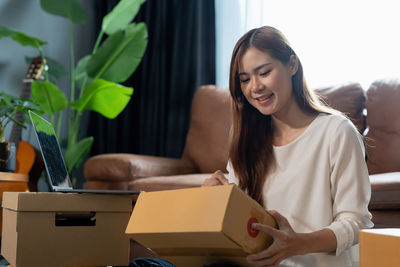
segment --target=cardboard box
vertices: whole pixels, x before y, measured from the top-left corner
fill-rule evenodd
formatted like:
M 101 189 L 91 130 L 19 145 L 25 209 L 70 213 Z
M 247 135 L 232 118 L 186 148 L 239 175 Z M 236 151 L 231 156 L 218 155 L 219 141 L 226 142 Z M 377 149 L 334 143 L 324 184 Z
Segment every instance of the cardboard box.
M 124 234 L 131 213 L 132 203 L 130 196 L 63 193 L 6 192 L 3 195 L 3 223 L 1 253 L 13 267 L 24 266 L 90 266 L 129 265 L 129 238 Z
M 396 267 L 400 266 L 400 228 L 385 228 L 383 229 L 372 229 L 364 230 L 360 231 L 359 236 L 360 263 L 360 267 Z
M 250 225 L 254 222 L 258 222 L 276 227 L 276 223 L 272 216 L 265 211 L 266 210 L 236 186 L 232 184 L 224 186 L 204 187 L 143 193 L 139 196 L 130 219 L 126 232 L 130 237 L 146 247 L 151 249 L 177 266 L 188 266 L 195 267 L 210 263 L 221 262 L 237 263 L 241 266 L 246 263 L 245 257 L 250 253 L 258 252 L 264 249 L 272 242 L 272 238 L 264 233 L 253 230 Z

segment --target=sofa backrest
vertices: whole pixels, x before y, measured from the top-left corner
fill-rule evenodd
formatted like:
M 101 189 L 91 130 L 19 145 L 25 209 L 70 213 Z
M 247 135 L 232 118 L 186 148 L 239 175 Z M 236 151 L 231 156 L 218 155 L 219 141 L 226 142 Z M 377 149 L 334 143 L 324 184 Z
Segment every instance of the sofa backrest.
M 328 105 L 343 112 L 350 118 L 361 133 L 366 133 L 366 147 L 367 163 L 370 174 L 400 171 L 400 80 L 376 80 L 366 92 L 359 83 L 349 83 L 327 88 L 316 89 Z M 232 115 L 229 90 L 225 88 L 220 88 L 213 85 L 207 85 L 199 87 L 194 95 L 191 112 L 191 121 L 182 158 L 191 161 L 201 173 L 207 173 L 225 169 L 228 158 L 229 140 L 229 133 L 232 120 Z M 365 121 L 364 108 L 368 112 Z
M 365 109 L 366 95 L 365 91 L 359 83 L 350 82 L 350 83 L 341 84 L 336 86 L 317 89 L 315 91 L 321 96 L 323 101 L 331 107 L 338 110 L 342 112 L 352 121 L 359 131 L 361 133 L 363 133 L 366 127 L 365 121 L 365 117 L 363 113 L 364 109 Z
M 229 133 L 232 121 L 232 116 L 229 90 L 225 88 L 221 88 L 214 85 L 206 85 L 198 88 L 193 98 L 191 110 L 191 120 L 182 157 L 182 159 L 192 161 L 200 173 L 210 173 L 218 170 L 225 170 L 228 158 L 228 152 L 229 146 L 228 141 Z
M 368 130 L 366 136 L 366 145 L 367 163 L 370 174 L 390 172 L 396 172 L 400 171 L 400 80 L 396 79 L 387 79 L 374 81 L 367 91 L 367 95 L 368 99 L 366 104 L 367 114 L 367 124 Z

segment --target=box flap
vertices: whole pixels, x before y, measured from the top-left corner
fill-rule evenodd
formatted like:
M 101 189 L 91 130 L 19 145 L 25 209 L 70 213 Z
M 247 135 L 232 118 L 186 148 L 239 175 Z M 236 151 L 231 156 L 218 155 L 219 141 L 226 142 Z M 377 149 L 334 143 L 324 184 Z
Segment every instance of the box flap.
M 136 203 L 126 232 L 127 234 L 150 233 L 198 232 L 221 232 L 225 212 L 233 185 L 231 186 L 225 186 L 207 187 L 184 189 L 150 192 L 141 193 Z
M 3 192 L 3 198 L 2 207 L 8 209 L 16 211 L 74 211 L 119 212 L 130 212 L 132 208 L 132 203 L 131 196 L 127 195 L 115 195 L 93 194 L 62 193 L 46 192 Z

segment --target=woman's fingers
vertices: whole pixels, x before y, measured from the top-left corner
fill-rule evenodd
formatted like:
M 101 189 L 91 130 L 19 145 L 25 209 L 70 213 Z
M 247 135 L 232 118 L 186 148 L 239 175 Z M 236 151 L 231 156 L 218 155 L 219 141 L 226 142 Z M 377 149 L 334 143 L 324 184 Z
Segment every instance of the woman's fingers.
M 268 225 L 257 223 L 253 223 L 252 226 L 253 229 L 261 231 L 269 235 L 273 238 L 273 243 L 269 247 L 262 251 L 248 256 L 247 260 L 257 266 L 276 266 L 283 260 L 294 255 L 297 255 L 300 247 L 304 245 L 299 235 L 292 228 L 289 223 L 287 219 L 276 211 L 269 211 L 275 219 L 279 225 L 279 229 L 274 228 Z
M 225 185 L 229 184 L 228 180 L 227 179 L 222 172 L 223 171 L 218 170 L 209 178 L 205 179 L 203 183 L 203 186 L 210 186 L 221 185 Z
M 214 186 L 219 184 L 219 181 L 217 179 L 210 177 L 212 178 L 208 178 L 204 180 L 203 185 L 204 186 Z
M 225 185 L 229 184 L 228 180 L 222 172 L 222 171 L 219 170 L 215 172 L 212 177 L 214 177 L 218 180 L 220 184 Z
M 253 229 L 258 230 L 259 230 L 266 233 L 266 234 L 270 235 L 274 238 L 280 238 L 284 237 L 284 235 L 281 231 L 270 226 L 258 223 L 253 223 L 252 226 Z
M 275 258 L 279 253 L 279 249 L 276 245 L 272 244 L 271 246 L 264 250 L 260 252 L 247 256 L 247 259 L 248 261 L 257 262 L 262 260 Z M 273 262 L 272 260 L 271 262 Z

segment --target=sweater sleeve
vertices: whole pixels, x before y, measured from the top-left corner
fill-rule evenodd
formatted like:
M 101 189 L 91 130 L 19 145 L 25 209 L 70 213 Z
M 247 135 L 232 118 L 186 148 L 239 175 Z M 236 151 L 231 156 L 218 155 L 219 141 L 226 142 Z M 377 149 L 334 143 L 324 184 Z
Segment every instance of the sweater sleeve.
M 331 178 L 330 176 L 331 190 L 331 194 L 333 206 L 333 216 L 334 220 L 327 228 L 333 231 L 336 237 L 337 242 L 336 255 L 340 255 L 345 250 L 358 243 L 358 233 L 360 229 L 372 227 L 371 215 L 368 210 L 368 205 L 371 194 L 371 188 L 367 168 L 364 157 L 364 145 L 361 137 L 351 122 L 347 120 L 343 120 L 338 126 L 337 131 L 332 135 L 334 139 L 330 143 L 329 154 Z

